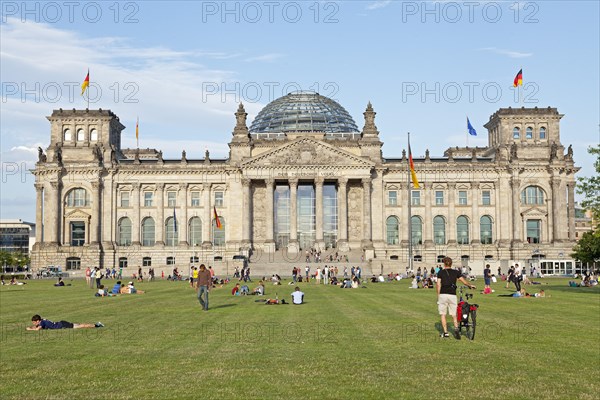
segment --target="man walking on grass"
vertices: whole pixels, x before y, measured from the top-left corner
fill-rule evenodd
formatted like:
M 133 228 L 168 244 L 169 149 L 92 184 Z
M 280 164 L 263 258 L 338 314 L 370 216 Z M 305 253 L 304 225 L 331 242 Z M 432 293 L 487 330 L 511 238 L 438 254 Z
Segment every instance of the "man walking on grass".
M 476 287 L 468 283 L 463 276 L 461 276 L 459 271 L 452 269 L 452 259 L 446 256 L 443 260 L 444 268 L 437 273 L 438 281 L 437 279 L 438 310 L 441 317 L 441 322 L 443 330 L 441 337 L 445 338 L 449 337 L 447 327 L 446 314 L 448 313 L 453 317 L 454 327 L 454 334 L 456 339 L 460 339 L 458 322 L 457 317 L 457 308 L 456 283 L 458 279 L 472 290 Z
M 196 286 L 198 293 L 198 300 L 204 311 L 208 311 L 208 299 L 209 289 L 212 283 L 211 274 L 206 268 L 204 264 L 201 263 L 196 284 Z

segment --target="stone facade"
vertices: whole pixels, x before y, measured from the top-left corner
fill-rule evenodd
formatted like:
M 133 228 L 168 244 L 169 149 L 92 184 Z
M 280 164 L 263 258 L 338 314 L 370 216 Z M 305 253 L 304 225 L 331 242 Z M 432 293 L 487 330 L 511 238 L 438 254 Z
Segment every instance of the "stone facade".
M 295 255 L 309 247 L 359 252 L 378 265 L 406 261 L 408 252 L 408 201 L 412 201 L 413 253 L 418 265 L 434 265 L 442 254 L 465 260 L 524 260 L 536 255 L 552 259 L 568 256 L 575 241 L 574 192 L 576 171 L 570 146 L 566 152 L 560 138 L 560 115 L 555 108 L 501 108 L 487 122 L 489 147 L 481 148 L 457 147 L 447 149 L 442 157 L 413 158 L 421 188 L 409 189 L 406 153 L 400 158 L 384 158 L 371 103 L 364 112 L 365 124 L 361 133 L 334 138 L 322 132 L 295 132 L 272 139 L 249 134 L 243 105 L 238 108 L 228 159 L 211 159 L 207 151 L 204 159 L 188 159 L 183 151 L 181 159 L 163 159 L 162 152 L 152 149 L 121 149 L 121 132 L 124 128 L 115 114 L 106 110 L 55 110 L 50 117 L 51 135 L 49 147 L 41 151 L 34 171 L 37 196 L 37 239 L 32 258 L 33 266 L 62 265 L 68 269 L 80 266 L 173 268 L 171 256 L 177 267 L 186 271 L 192 261 L 213 260 L 214 256 L 229 260 L 235 254 L 286 252 Z M 223 223 L 221 229 L 215 228 L 215 211 Z

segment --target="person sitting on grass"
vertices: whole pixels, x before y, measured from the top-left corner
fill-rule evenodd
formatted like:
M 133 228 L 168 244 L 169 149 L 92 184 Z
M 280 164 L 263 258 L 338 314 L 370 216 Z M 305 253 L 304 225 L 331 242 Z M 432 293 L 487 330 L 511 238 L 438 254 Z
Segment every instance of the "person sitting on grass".
M 265 294 L 265 288 L 262 281 L 259 281 L 259 285 L 255 288 L 252 294 L 261 296 Z
M 54 284 L 55 287 L 64 287 L 65 285 L 65 284 L 61 277 L 59 277 L 57 283 Z
M 98 289 L 97 293 L 94 295 L 97 297 L 104 297 L 108 296 L 108 294 L 106 290 L 104 289 L 104 285 L 101 284 Z
M 301 292 L 299 287 L 295 287 L 295 291 L 291 294 L 292 298 L 292 303 L 296 305 L 298 305 L 303 304 L 304 294 L 305 293 Z
M 36 314 L 31 319 L 33 326 L 31 327 L 27 327 L 26 330 L 32 331 L 36 331 L 44 329 L 71 329 L 94 328 L 100 328 L 105 326 L 100 322 L 93 324 L 77 324 L 62 320 L 57 322 L 53 322 L 49 320 L 40 318 L 40 315 Z
M 413 278 L 411 285 L 409 288 L 414 289 L 418 289 L 418 284 L 416 276 L 415 278 Z
M 235 296 L 239 296 L 240 294 L 240 285 L 238 282 L 233 288 L 231 292 L 231 294 Z
M 246 285 L 242 285 L 240 288 L 240 295 L 248 295 L 249 293 L 249 287 Z
M 17 278 L 13 276 L 11 279 L 10 284 L 11 285 L 23 285 L 27 283 L 21 282 L 20 282 L 16 279 Z
M 113 295 L 117 295 L 121 293 L 122 284 L 121 281 L 117 281 L 115 285 L 113 287 L 111 292 Z
M 352 281 L 351 288 L 355 289 L 360 287 L 360 281 L 355 275 Z

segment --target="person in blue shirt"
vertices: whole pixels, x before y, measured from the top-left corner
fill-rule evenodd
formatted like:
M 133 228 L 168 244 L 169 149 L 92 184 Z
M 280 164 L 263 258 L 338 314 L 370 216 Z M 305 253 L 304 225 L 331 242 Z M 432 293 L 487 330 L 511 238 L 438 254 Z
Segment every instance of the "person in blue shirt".
M 121 281 L 117 281 L 115 285 L 113 287 L 111 292 L 116 295 L 120 293 L 122 285 L 121 286 Z
M 42 319 L 39 315 L 35 314 L 32 318 L 33 327 L 28 327 L 25 329 L 32 331 L 36 331 L 44 329 L 71 329 L 94 328 L 98 328 L 105 326 L 100 322 L 93 324 L 77 324 L 62 320 L 57 322 L 53 322 L 46 319 Z

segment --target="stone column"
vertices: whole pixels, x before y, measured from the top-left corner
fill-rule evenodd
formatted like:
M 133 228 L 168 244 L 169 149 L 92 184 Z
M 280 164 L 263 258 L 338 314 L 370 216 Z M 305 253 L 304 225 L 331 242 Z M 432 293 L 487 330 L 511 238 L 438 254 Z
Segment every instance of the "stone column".
M 299 247 L 297 231 L 297 197 L 298 179 L 296 178 L 289 179 L 290 195 L 290 238 L 288 246 L 288 253 L 295 254 L 299 251 Z
M 265 207 L 266 217 L 265 230 L 266 228 L 265 237 L 265 244 L 270 245 L 274 245 L 274 186 L 275 182 L 274 179 L 265 179 L 266 187 L 266 192 L 265 196 L 266 203 Z
M 456 244 L 456 233 L 457 227 L 456 227 L 455 204 L 455 195 L 456 183 L 452 182 L 448 182 L 448 209 L 447 232 L 448 244 Z
M 141 236 L 141 219 L 140 221 L 142 204 L 141 195 L 141 184 L 137 183 L 133 183 L 132 198 L 130 201 L 130 207 L 131 205 L 133 210 L 132 215 L 132 245 L 140 246 L 142 241 Z
M 251 228 L 251 179 L 243 178 L 241 182 L 242 184 L 242 242 L 243 246 L 247 246 L 250 244 Z
M 512 226 L 513 230 L 512 235 L 512 243 L 520 243 L 522 240 L 521 230 L 521 226 L 523 222 L 521 218 L 520 211 L 520 195 L 519 191 L 520 187 L 520 183 L 519 179 L 513 177 L 510 182 L 511 186 L 512 196 Z
M 341 251 L 348 251 L 348 240 L 347 217 L 348 219 L 347 210 L 347 188 L 348 178 L 339 178 L 338 182 L 338 246 Z
M 179 186 L 178 207 L 180 211 L 181 216 L 179 218 L 178 226 L 179 246 L 188 246 L 189 244 L 188 237 L 189 233 L 188 224 L 188 209 L 187 205 L 188 201 L 188 183 L 180 183 Z
M 481 244 L 480 231 L 480 219 L 478 207 L 479 205 L 479 192 L 480 182 L 473 182 L 471 186 L 472 188 L 471 192 L 472 196 L 472 217 L 471 215 L 472 223 L 471 222 L 472 230 L 472 236 L 471 244 Z
M 99 180 L 92 183 L 93 192 L 92 195 L 92 214 L 90 224 L 90 244 L 98 244 L 100 240 L 100 235 L 102 215 L 101 211 L 102 191 L 103 183 Z
M 203 185 L 202 190 L 203 215 L 202 222 L 202 234 L 203 238 L 202 247 L 208 247 L 212 246 L 212 213 L 213 211 L 211 205 L 211 184 L 209 183 Z
M 324 177 L 317 177 L 315 180 L 315 189 L 316 211 L 316 233 L 315 237 L 317 248 L 324 250 L 325 246 L 324 240 L 323 227 L 324 212 L 323 207 L 323 191 Z
M 571 182 L 567 184 L 568 196 L 568 218 L 569 236 L 568 236 L 571 241 L 576 240 L 575 235 L 575 209 L 574 204 L 575 198 L 574 200 L 575 182 Z
M 362 178 L 363 190 L 363 244 L 367 247 L 372 247 L 372 239 L 371 216 L 371 178 Z
M 36 195 L 36 243 L 41 245 L 44 242 L 43 221 L 44 212 L 43 208 L 43 204 L 44 186 L 40 183 L 35 183 Z
M 561 229 L 560 208 L 560 183 L 561 183 L 559 178 L 551 179 L 552 193 L 552 211 L 553 229 L 552 233 L 554 241 L 558 242 L 562 241 Z
M 164 246 L 165 242 L 165 234 L 164 229 L 165 225 L 164 210 L 164 183 L 157 183 L 156 186 L 157 221 L 156 222 L 156 236 L 158 240 L 156 240 L 155 245 Z
M 49 194 L 48 199 L 51 203 L 50 204 L 54 203 L 54 210 L 49 213 L 48 223 L 48 228 L 50 233 L 49 238 L 51 243 L 57 244 L 57 245 L 62 243 L 61 239 L 61 224 L 63 219 L 62 216 L 62 205 L 61 194 L 62 184 L 60 181 L 50 182 L 51 186 L 51 190 Z M 68 238 L 64 238 L 68 241 Z

